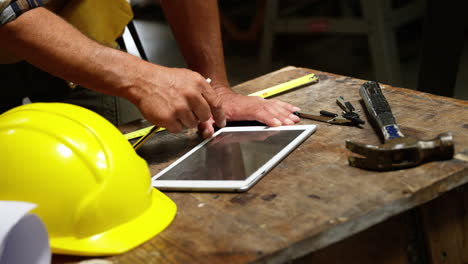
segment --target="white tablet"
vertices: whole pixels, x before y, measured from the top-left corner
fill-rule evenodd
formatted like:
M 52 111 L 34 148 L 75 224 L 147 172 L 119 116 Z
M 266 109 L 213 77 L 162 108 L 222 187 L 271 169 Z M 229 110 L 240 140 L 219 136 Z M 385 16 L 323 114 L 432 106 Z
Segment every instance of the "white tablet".
M 210 138 L 205 140 L 152 178 L 152 185 L 161 190 L 196 191 L 235 191 L 240 192 L 248 190 L 263 176 L 313 133 L 316 129 L 316 125 L 296 125 L 294 126 L 271 127 L 259 126 L 237 127 L 227 127 L 219 130 Z

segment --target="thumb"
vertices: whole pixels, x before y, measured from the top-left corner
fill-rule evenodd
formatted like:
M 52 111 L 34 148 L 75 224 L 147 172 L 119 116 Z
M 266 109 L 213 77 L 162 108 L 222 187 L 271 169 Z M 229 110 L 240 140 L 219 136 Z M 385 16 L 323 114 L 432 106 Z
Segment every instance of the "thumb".
M 212 117 L 210 119 L 204 122 L 200 122 L 198 125 L 198 130 L 204 139 L 211 137 L 214 133 L 214 124 L 215 122 Z

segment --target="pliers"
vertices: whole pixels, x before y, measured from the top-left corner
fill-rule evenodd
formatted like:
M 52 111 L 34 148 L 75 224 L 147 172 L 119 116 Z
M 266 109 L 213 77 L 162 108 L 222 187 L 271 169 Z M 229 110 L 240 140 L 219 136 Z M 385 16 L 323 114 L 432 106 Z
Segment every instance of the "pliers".
M 345 125 L 357 126 L 361 125 L 365 123 L 360 117 L 358 113 L 351 103 L 343 98 L 343 95 L 337 98 L 336 102 L 340 107 L 344 111 L 340 115 L 327 111 L 323 110 L 319 111 L 320 115 L 316 115 L 311 113 L 303 112 L 295 112 L 294 114 L 300 117 L 332 124 Z

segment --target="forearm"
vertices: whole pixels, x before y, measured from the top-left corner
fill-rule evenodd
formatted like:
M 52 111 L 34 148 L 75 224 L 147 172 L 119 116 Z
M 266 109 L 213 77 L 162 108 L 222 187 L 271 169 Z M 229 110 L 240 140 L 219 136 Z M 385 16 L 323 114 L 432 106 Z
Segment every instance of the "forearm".
M 190 128 L 196 127 L 199 122 L 206 122 L 212 115 L 219 126 L 224 126 L 225 118 L 221 103 L 213 89 L 200 74 L 186 69 L 177 69 L 164 67 L 147 62 L 129 54 L 103 46 L 89 39 L 57 16 L 43 8 L 38 8 L 29 11 L 10 23 L 0 27 L 0 48 L 7 49 L 32 64 L 54 75 L 81 85 L 101 92 L 126 98 L 136 105 L 145 118 L 157 126 L 165 127 L 170 132 L 179 132 L 184 127 Z
M 218 7 L 217 0 L 162 0 L 161 3 L 172 30 L 189 67 L 193 70 L 198 72 L 207 78 L 211 78 L 215 88 L 220 87 L 224 89 L 229 87 L 226 74 L 224 60 L 220 28 Z
M 0 48 L 5 49 L 34 65 L 56 76 L 94 90 L 113 95 L 129 97 L 128 90 L 131 85 L 131 81 L 128 77 L 131 65 L 135 63 L 137 58 L 120 51 L 100 45 L 87 37 L 56 15 L 44 8 L 36 8 L 25 13 L 15 20 L 5 25 L 0 28 Z
M 266 100 L 258 97 L 235 94 L 231 90 L 228 83 L 226 75 L 222 45 L 217 0 L 161 0 L 162 7 L 178 43 L 189 67 L 198 72 L 206 78 L 211 78 L 213 82 L 211 85 L 215 90 L 222 104 L 227 120 L 235 121 L 238 120 L 257 120 L 269 126 L 291 125 L 299 121 L 299 117 L 291 114 L 299 109 L 289 104 L 276 100 Z M 215 130 L 209 122 L 199 124 L 199 128 L 205 137 L 211 136 Z

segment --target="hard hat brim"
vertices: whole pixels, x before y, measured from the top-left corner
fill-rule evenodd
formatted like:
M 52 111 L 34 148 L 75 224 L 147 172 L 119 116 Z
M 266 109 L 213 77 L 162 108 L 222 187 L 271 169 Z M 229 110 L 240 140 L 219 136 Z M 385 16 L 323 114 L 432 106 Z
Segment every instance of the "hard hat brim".
M 175 203 L 168 197 L 153 187 L 152 194 L 152 201 L 151 205 L 145 212 L 135 219 L 131 221 L 116 227 L 106 232 L 83 238 L 69 237 L 50 238 L 52 252 L 58 254 L 89 256 L 100 256 L 121 254 L 139 245 L 155 236 L 166 228 L 172 221 L 176 214 L 177 208 Z

